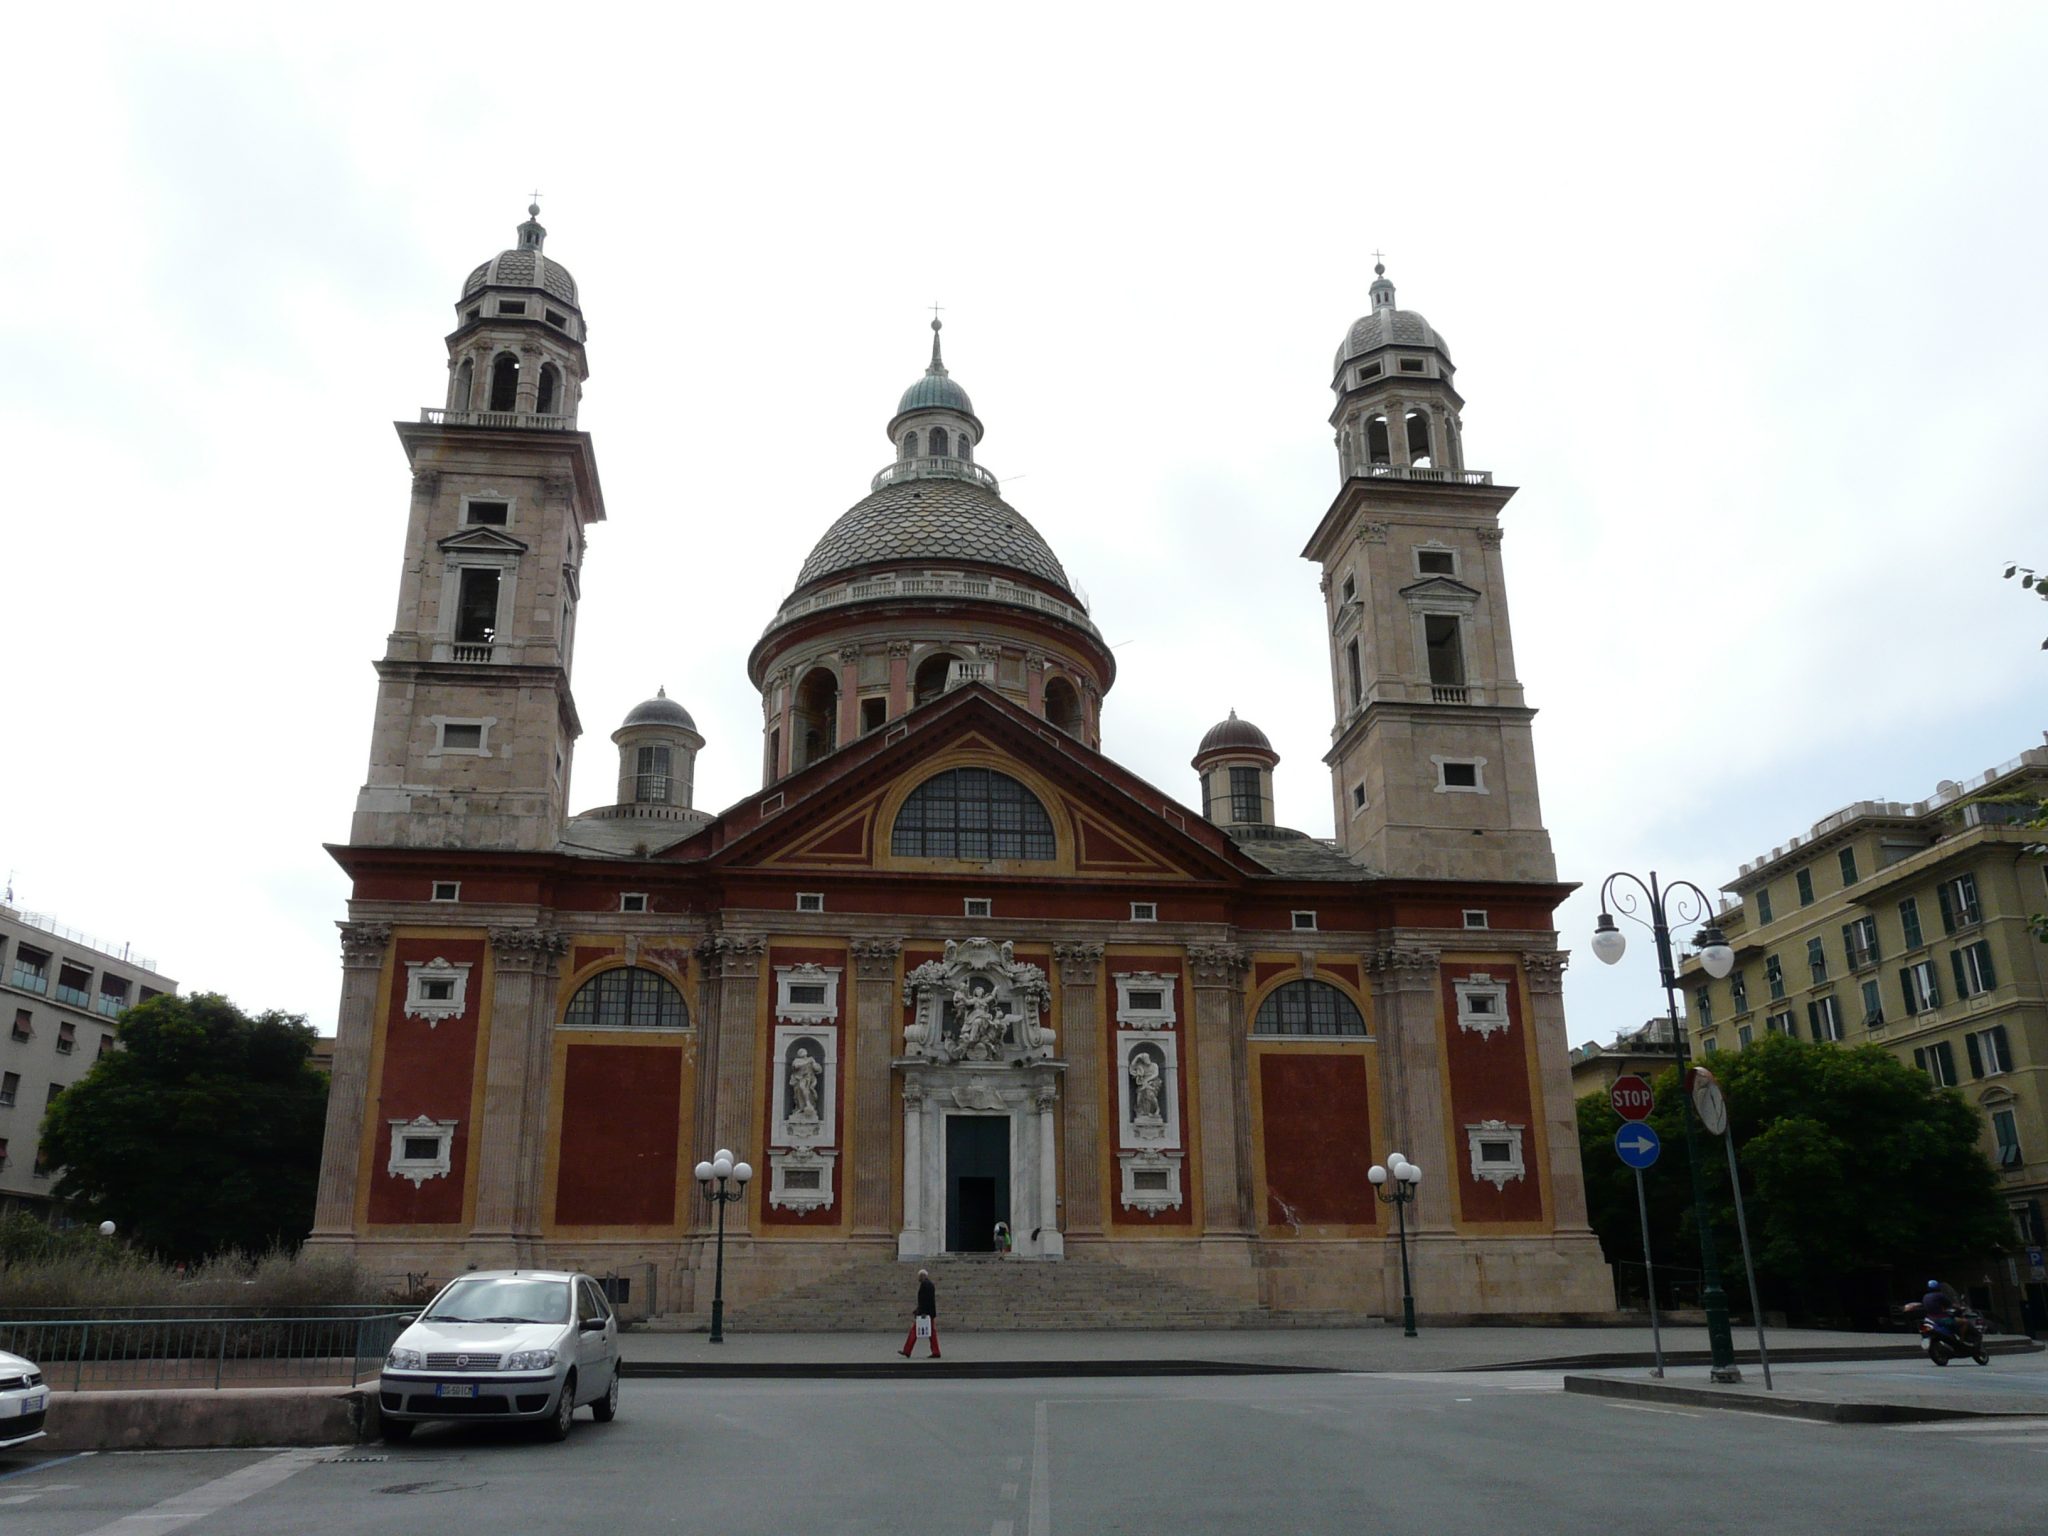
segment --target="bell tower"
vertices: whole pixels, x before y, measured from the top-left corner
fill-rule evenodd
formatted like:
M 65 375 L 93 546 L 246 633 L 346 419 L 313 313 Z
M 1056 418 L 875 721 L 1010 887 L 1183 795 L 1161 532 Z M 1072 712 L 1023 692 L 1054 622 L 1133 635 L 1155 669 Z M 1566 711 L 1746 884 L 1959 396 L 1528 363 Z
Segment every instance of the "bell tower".
M 593 444 L 575 424 L 587 370 L 584 321 L 574 278 L 542 251 L 546 236 L 535 205 L 517 232 L 517 244 L 475 268 L 465 282 L 449 336 L 447 404 L 395 425 L 412 469 L 412 492 L 395 625 L 377 667 L 380 682 L 367 779 L 358 798 L 350 839 L 355 845 L 519 849 L 551 848 L 563 824 L 574 743 L 581 729 L 569 684 L 585 530 L 605 515 Z
M 1354 323 L 1336 354 L 1331 388 L 1341 487 L 1302 553 L 1321 566 L 1336 713 L 1329 753 L 1338 847 L 1360 863 L 1389 877 L 1554 881 L 1555 863 L 1539 806 L 1529 709 L 1515 673 L 1501 545 L 1500 512 L 1515 491 L 1465 464 L 1459 392 L 1447 343 L 1419 313 L 1397 307 L 1394 286 L 1378 264 L 1368 313 Z

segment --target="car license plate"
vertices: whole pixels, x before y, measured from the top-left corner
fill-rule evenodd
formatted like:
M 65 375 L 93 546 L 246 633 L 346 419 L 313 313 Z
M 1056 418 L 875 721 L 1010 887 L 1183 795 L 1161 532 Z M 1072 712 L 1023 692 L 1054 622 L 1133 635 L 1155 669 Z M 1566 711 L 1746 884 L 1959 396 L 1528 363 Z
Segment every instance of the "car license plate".
M 0 1410 L 11 1416 L 25 1416 L 42 1410 L 47 1400 L 46 1393 L 22 1398 L 12 1405 Z
M 476 1396 L 476 1387 L 472 1384 L 458 1384 L 442 1383 L 437 1385 L 435 1395 L 440 1398 L 472 1398 Z

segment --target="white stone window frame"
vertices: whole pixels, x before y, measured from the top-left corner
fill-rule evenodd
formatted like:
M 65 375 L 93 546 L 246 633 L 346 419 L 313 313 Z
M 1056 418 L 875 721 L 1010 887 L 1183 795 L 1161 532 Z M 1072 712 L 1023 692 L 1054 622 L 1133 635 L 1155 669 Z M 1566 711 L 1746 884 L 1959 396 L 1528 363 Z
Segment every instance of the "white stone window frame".
M 1468 1164 L 1472 1179 L 1491 1183 L 1498 1189 L 1503 1189 L 1509 1180 L 1520 1181 L 1526 1177 L 1525 1148 L 1526 1126 L 1490 1119 L 1465 1125 L 1468 1145 Z M 1489 1143 L 1505 1143 L 1507 1156 L 1501 1159 L 1483 1160 L 1481 1151 Z
M 436 1120 L 423 1114 L 410 1120 L 389 1119 L 391 1138 L 387 1172 L 391 1177 L 407 1179 L 417 1189 L 428 1179 L 450 1176 L 452 1165 L 452 1139 L 458 1121 L 453 1119 Z M 436 1144 L 434 1154 L 424 1158 L 407 1156 L 407 1141 L 432 1138 Z
M 491 732 L 499 722 L 499 717 L 456 717 L 433 715 L 427 718 L 433 730 L 433 743 L 427 754 L 429 762 L 448 756 L 490 758 L 494 755 L 491 749 Z M 455 747 L 446 744 L 446 731 L 448 726 L 475 726 L 481 728 L 477 747 Z
M 1178 1150 L 1184 1146 L 1179 1106 L 1179 1082 L 1178 1039 L 1172 1032 L 1161 1029 L 1119 1031 L 1116 1044 L 1117 1096 L 1119 1111 L 1119 1147 L 1131 1150 Z M 1161 1063 L 1161 1115 L 1159 1125 L 1140 1125 L 1135 1114 L 1130 1063 L 1141 1047 L 1157 1053 Z
M 513 495 L 484 490 L 462 494 L 459 518 L 461 528 L 471 527 L 510 530 L 517 519 L 517 500 Z M 472 502 L 502 504 L 506 509 L 506 520 L 502 523 L 474 522 L 469 514 Z
M 445 957 L 437 956 L 425 962 L 406 962 L 407 986 L 404 1017 L 425 1019 L 431 1029 L 444 1019 L 459 1017 L 466 1007 L 471 964 L 450 962 Z M 446 999 L 427 996 L 427 982 L 452 981 L 451 993 Z
M 1350 815 L 1355 817 L 1368 809 L 1370 802 L 1365 783 L 1361 781 L 1352 784 L 1349 791 Z
M 838 1157 L 837 1151 L 805 1147 L 771 1150 L 769 1157 L 770 1179 L 769 1207 L 803 1212 L 816 1209 L 830 1209 L 834 1202 L 833 1173 Z M 793 1187 L 789 1176 L 796 1171 L 814 1171 L 816 1176 L 815 1188 Z
M 772 1124 L 770 1142 L 771 1147 L 813 1149 L 837 1146 L 836 1096 L 838 1072 L 838 1027 L 833 1024 L 778 1024 L 774 1032 L 772 1071 Z M 790 1118 L 786 1112 L 788 1088 L 787 1067 L 793 1048 L 800 1042 L 814 1047 L 820 1056 L 819 1115 L 816 1121 Z
M 1120 1204 L 1124 1210 L 1137 1210 L 1152 1218 L 1169 1209 L 1179 1209 L 1184 1202 L 1182 1175 L 1184 1154 L 1180 1150 L 1142 1149 L 1119 1152 Z M 1163 1189 L 1142 1189 L 1137 1186 L 1140 1173 L 1164 1173 Z
M 826 910 L 824 893 L 818 892 L 798 892 L 795 897 L 795 910 L 800 913 L 822 913 Z
M 1485 771 L 1490 759 L 1482 756 L 1455 756 L 1432 754 L 1429 760 L 1437 769 L 1437 782 L 1434 788 L 1434 793 L 1473 794 L 1487 795 L 1491 792 L 1487 786 Z M 1447 764 L 1469 765 L 1474 769 L 1475 782 L 1471 785 L 1455 785 L 1447 783 L 1444 770 Z
M 1130 905 L 1131 911 L 1130 920 L 1134 922 L 1158 922 L 1158 908 L 1156 902 L 1131 901 Z
M 1411 552 L 1411 561 L 1414 574 L 1421 579 L 1448 577 L 1452 579 L 1462 580 L 1462 559 L 1459 550 L 1441 540 L 1431 539 L 1414 546 Z M 1451 568 L 1448 572 L 1424 570 L 1421 562 L 1424 552 L 1447 554 L 1451 559 Z M 1471 604 L 1466 604 L 1466 613 L 1470 612 Z
M 463 546 L 450 550 L 444 567 L 440 607 L 436 638 L 443 645 L 456 645 L 456 627 L 459 615 L 461 577 L 463 570 L 479 568 L 496 569 L 499 573 L 498 603 L 492 645 L 506 643 L 507 618 L 518 613 L 518 572 L 523 550 L 510 549 L 499 551 Z M 480 532 L 493 533 L 499 531 L 489 525 L 479 525 Z
M 1468 930 L 1490 930 L 1490 912 L 1485 909 L 1462 909 L 1462 926 Z
M 621 891 L 619 909 L 620 913 L 644 914 L 650 911 L 649 898 L 647 892 L 627 892 Z
M 432 881 L 430 900 L 437 903 L 455 903 L 460 901 L 461 881 Z
M 1177 977 L 1171 974 L 1146 971 L 1113 973 L 1117 996 L 1116 1020 L 1119 1027 L 1140 1030 L 1171 1030 L 1177 1023 Z M 1155 1008 L 1142 1007 L 1132 1002 L 1132 993 L 1154 991 L 1161 992 L 1161 1005 Z
M 1318 911 L 1305 909 L 1292 911 L 1290 915 L 1290 931 L 1307 932 L 1319 931 Z
M 821 966 L 809 962 L 775 967 L 776 987 L 775 1017 L 780 1024 L 813 1025 L 836 1022 L 839 1012 L 838 999 L 842 968 Z M 823 985 L 823 1001 L 816 1003 L 793 1001 L 792 990 L 796 985 Z
M 1476 972 L 1453 981 L 1457 1007 L 1456 1022 L 1460 1029 L 1479 1034 L 1483 1040 L 1510 1028 L 1508 983 L 1484 972 Z M 1471 1005 L 1478 998 L 1489 998 L 1495 1006 L 1490 1009 L 1476 1009 Z
M 986 897 L 969 897 L 964 899 L 963 915 L 970 918 L 993 918 L 993 899 Z

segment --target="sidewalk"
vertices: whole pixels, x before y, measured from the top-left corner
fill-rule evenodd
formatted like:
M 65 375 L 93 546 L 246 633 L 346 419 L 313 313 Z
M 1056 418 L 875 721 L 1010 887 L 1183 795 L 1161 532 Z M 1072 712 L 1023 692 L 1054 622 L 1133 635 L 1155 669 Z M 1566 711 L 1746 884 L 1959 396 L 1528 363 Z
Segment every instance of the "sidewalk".
M 816 1377 L 931 1374 L 950 1376 L 1037 1376 L 1270 1373 L 1302 1371 L 1372 1372 L 1647 1366 L 1652 1358 L 1648 1328 L 1465 1326 L 1421 1329 L 1418 1338 L 1406 1339 L 1397 1326 L 1339 1329 L 1176 1330 L 1151 1332 L 1061 1331 L 947 1333 L 940 1318 L 942 1359 L 901 1360 L 902 1333 L 727 1334 L 717 1346 L 703 1333 L 628 1332 L 620 1341 L 627 1377 Z M 1768 1342 L 1774 1362 L 1918 1358 L 1919 1347 L 1911 1334 L 1787 1329 L 1773 1333 Z M 1666 1360 L 1707 1359 L 1705 1328 L 1664 1328 Z
M 1743 1382 L 1723 1385 L 1706 1380 L 1706 1373 L 1692 1368 L 1657 1380 L 1639 1372 L 1628 1375 L 1568 1375 L 1563 1379 L 1566 1392 L 1635 1401 L 1670 1409 L 1710 1408 L 1841 1423 L 1913 1423 L 1971 1419 L 2048 1418 L 2048 1369 L 2028 1354 L 1994 1354 L 1990 1367 L 1978 1367 L 1964 1361 L 1941 1370 L 1922 1360 L 1903 1361 L 1894 1369 L 1856 1369 L 1797 1365 L 1783 1369 L 1773 1346 L 1775 1390 L 1767 1390 L 1760 1370 L 1745 1362 Z

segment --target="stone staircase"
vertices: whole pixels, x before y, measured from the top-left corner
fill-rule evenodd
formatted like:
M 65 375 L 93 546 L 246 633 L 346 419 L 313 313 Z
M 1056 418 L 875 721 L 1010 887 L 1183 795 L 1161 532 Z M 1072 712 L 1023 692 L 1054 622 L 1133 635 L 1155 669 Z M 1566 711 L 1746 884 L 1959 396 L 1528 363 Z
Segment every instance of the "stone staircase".
M 919 1261 L 866 1259 L 777 1296 L 727 1308 L 727 1327 L 751 1333 L 852 1331 L 879 1332 L 907 1328 L 916 1294 L 918 1268 L 929 1268 L 936 1286 L 941 1331 L 1226 1329 L 1251 1327 L 1356 1325 L 1379 1321 L 1354 1315 L 1274 1314 L 1261 1307 L 1243 1307 L 1156 1270 L 1131 1268 L 1115 1262 L 1076 1260 L 1042 1262 L 983 1255 L 951 1255 Z

